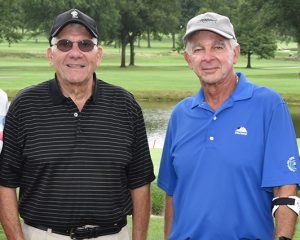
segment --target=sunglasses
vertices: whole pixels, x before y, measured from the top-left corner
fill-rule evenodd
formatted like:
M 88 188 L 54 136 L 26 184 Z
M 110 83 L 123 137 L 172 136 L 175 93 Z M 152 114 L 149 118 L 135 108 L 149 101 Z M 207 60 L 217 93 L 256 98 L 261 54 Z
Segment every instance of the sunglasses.
M 62 39 L 57 41 L 55 41 L 57 39 L 53 39 L 54 41 L 50 43 L 53 45 L 51 46 L 55 45 L 59 50 L 63 52 L 67 52 L 71 50 L 73 46 L 74 42 L 78 44 L 78 48 L 83 52 L 89 52 L 93 50 L 95 45 L 97 45 L 97 39 L 93 38 L 92 40 L 90 39 L 86 39 L 72 42 L 72 41 L 66 39 Z

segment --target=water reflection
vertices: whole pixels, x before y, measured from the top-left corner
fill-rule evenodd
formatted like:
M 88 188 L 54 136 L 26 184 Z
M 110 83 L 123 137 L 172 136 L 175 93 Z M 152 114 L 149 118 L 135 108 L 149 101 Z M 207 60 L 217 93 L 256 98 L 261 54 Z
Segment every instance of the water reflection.
M 176 103 L 174 102 L 141 102 L 140 104 L 143 110 L 143 111 L 146 127 L 148 137 L 149 147 L 152 148 L 162 148 L 164 142 L 165 134 L 170 116 L 172 110 Z
M 172 110 L 176 103 L 177 102 L 139 102 L 143 110 L 146 126 L 149 144 L 149 148 L 162 148 L 164 142 L 165 134 L 170 116 Z M 296 133 L 298 139 L 300 136 L 300 106 L 288 106 L 291 113 Z

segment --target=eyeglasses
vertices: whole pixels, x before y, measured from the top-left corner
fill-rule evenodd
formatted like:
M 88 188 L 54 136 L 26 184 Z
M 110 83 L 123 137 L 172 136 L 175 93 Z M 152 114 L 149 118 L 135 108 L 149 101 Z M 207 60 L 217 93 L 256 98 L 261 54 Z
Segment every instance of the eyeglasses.
M 71 40 L 65 39 L 58 40 L 53 38 L 51 42 L 51 46 L 56 45 L 59 50 L 63 52 L 67 52 L 71 50 L 73 46 L 74 42 L 78 44 L 78 48 L 83 52 L 89 52 L 93 50 L 95 45 L 97 45 L 97 39 L 93 38 L 92 40 L 90 39 L 86 39 L 72 42 Z

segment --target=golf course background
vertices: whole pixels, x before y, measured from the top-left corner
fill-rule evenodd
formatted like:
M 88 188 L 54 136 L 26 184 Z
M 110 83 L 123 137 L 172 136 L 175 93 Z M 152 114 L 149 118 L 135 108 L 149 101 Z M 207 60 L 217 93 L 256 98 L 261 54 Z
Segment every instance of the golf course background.
M 200 86 L 199 80 L 187 66 L 181 53 L 171 50 L 171 38 L 164 37 L 162 41 L 152 41 L 152 48 L 146 48 L 146 41 L 141 43 L 141 48 L 135 47 L 135 56 L 136 66 L 124 68 L 120 68 L 120 48 L 112 46 L 103 46 L 104 53 L 102 62 L 97 71 L 97 77 L 106 81 L 123 87 L 132 92 L 140 102 L 145 101 L 177 101 L 187 96 L 195 94 Z M 46 38 L 41 37 L 37 39 L 27 40 L 9 47 L 7 43 L 0 43 L 0 88 L 4 90 L 8 93 L 10 100 L 22 88 L 53 78 L 54 74 L 46 58 L 46 50 L 48 46 Z M 257 56 L 252 56 L 252 69 L 245 68 L 246 64 L 246 58 L 242 56 L 234 69 L 244 72 L 251 81 L 274 89 L 280 93 L 289 104 L 298 107 L 300 115 L 300 61 L 295 59 L 297 47 L 295 43 L 278 43 L 278 49 L 275 59 L 267 60 L 257 59 Z M 149 240 L 163 240 L 163 220 L 162 216 L 152 215 L 150 223 L 149 236 Z M 152 187 L 153 197 L 153 205 L 157 206 L 159 212 L 162 208 L 161 204 L 164 199 L 163 193 L 158 190 L 154 182 Z M 158 171 L 161 153 L 161 149 L 151 149 L 151 154 L 153 159 L 156 175 Z M 294 239 L 300 240 L 300 225 L 298 222 L 296 234 Z M 0 239 L 6 239 L 0 228 Z M 298 138 L 298 146 L 300 146 L 300 142 Z

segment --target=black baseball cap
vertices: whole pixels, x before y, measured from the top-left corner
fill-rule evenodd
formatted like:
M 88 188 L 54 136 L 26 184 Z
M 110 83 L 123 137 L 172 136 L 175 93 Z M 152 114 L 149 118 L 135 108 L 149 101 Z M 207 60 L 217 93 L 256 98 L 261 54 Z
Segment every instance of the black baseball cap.
M 58 15 L 55 19 L 50 32 L 49 41 L 50 45 L 53 37 L 55 37 L 66 25 L 70 23 L 77 23 L 83 25 L 92 35 L 93 36 L 98 39 L 100 37 L 99 36 L 95 20 L 82 12 L 76 9 L 71 9 Z

